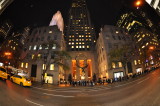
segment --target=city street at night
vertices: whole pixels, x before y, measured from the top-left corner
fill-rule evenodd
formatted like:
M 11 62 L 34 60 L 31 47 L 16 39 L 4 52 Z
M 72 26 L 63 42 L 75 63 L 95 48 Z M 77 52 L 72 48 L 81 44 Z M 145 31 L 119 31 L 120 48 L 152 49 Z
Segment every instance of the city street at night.
M 160 0 L 44 0 L 0 0 L 0 106 L 160 106 L 160 22 Z
M 127 81 L 119 82 L 114 83 L 102 86 L 103 85 L 91 87 L 56 87 L 50 88 L 51 84 L 48 88 L 46 87 L 42 87 L 33 85 L 32 87 L 22 87 L 16 84 L 15 84 L 8 80 L 6 82 L 1 80 L 0 81 L 0 94 L 1 92 L 0 99 L 0 106 L 16 106 L 20 105 L 27 106 L 58 106 L 98 106 L 102 105 L 105 106 L 153 106 L 159 106 L 160 104 L 160 95 L 159 91 L 160 87 L 160 69 L 156 70 L 144 75 L 142 75 L 136 78 L 133 78 Z

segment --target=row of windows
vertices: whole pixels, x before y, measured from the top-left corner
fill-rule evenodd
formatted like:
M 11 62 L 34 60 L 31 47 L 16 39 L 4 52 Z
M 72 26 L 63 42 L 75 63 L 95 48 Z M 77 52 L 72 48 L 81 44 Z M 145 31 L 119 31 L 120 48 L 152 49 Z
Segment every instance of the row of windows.
M 121 68 L 122 66 L 122 62 L 118 62 L 118 64 L 117 64 L 114 62 L 112 62 L 112 68 Z
M 141 63 L 141 61 L 139 60 L 134 60 L 134 65 L 142 64 Z
M 21 68 L 28 68 L 28 63 L 23 63 L 22 61 L 21 66 Z M 50 70 L 54 70 L 54 64 L 50 64 Z M 46 64 L 43 64 L 42 67 L 43 70 L 46 70 Z
M 34 38 L 35 37 L 31 38 L 30 42 L 34 42 L 43 41 L 45 40 L 45 37 L 47 40 L 51 40 L 51 36 L 49 36 L 46 38 L 47 37 L 42 36 L 41 38 L 39 37 L 38 37 L 34 39 Z M 57 40 L 57 35 L 55 35 L 53 39 L 53 40 Z M 28 40 L 29 42 L 29 39 Z
M 49 44 L 43 47 L 42 46 L 42 45 L 37 46 L 39 45 L 29 46 L 29 50 L 36 50 L 40 49 L 38 50 L 46 49 L 50 49 L 48 48 L 55 49 L 56 49 L 56 44 L 50 45 Z
M 69 39 L 69 41 L 93 41 L 90 39 Z
M 90 48 L 90 46 L 88 45 L 86 46 L 71 46 L 71 48 Z
M 71 35 L 73 36 L 69 36 L 69 38 L 74 37 L 81 37 L 79 38 L 84 37 L 91 37 L 91 35 L 84 35 L 86 36 L 82 35 L 77 36 Z M 89 32 L 88 34 L 90 34 Z
M 67 43 L 70 45 L 79 44 L 86 44 L 83 42 L 79 42 L 73 43 L 75 42 L 71 42 Z

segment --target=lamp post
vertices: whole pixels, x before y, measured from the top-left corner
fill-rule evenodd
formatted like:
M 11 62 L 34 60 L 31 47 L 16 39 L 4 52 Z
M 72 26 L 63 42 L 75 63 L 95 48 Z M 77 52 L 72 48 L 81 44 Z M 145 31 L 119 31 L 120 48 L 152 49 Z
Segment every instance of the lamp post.
M 4 52 L 4 56 L 6 56 L 8 61 L 7 66 L 7 74 L 8 72 L 8 65 L 10 65 L 9 59 L 11 58 L 12 54 L 11 52 Z
M 9 60 L 11 57 L 12 53 L 10 52 L 4 52 L 4 56 L 6 56 L 8 61 L 7 67 L 10 63 L 9 62 Z

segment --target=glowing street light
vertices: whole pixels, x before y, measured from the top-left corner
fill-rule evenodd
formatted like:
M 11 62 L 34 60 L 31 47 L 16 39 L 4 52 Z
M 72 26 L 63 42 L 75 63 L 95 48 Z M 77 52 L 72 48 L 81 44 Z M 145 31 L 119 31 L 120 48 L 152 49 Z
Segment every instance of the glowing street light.
M 139 7 L 139 6 L 143 3 L 139 0 L 137 2 L 136 0 L 135 6 Z
M 13 55 L 9 52 L 5 52 L 4 55 L 6 56 L 10 56 Z
M 155 47 L 151 46 L 150 45 L 149 50 L 154 50 L 154 48 Z
M 141 5 L 142 7 L 143 1 L 142 0 L 137 0 L 134 4 L 137 8 L 138 10 Z

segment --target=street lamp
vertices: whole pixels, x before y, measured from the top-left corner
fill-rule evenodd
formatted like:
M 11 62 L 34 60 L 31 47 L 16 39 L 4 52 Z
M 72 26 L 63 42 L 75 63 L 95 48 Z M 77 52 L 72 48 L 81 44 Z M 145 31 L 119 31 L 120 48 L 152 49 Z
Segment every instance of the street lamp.
M 9 64 L 9 60 L 11 57 L 12 53 L 10 52 L 4 52 L 4 56 L 6 56 L 8 60 L 8 64 Z
M 143 1 L 141 0 L 137 0 L 136 2 L 135 0 L 134 6 L 135 4 L 135 8 L 136 6 L 138 10 L 141 5 L 142 7 Z
M 151 46 L 150 45 L 149 50 L 154 50 L 154 48 L 155 47 Z

